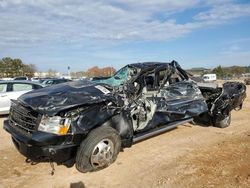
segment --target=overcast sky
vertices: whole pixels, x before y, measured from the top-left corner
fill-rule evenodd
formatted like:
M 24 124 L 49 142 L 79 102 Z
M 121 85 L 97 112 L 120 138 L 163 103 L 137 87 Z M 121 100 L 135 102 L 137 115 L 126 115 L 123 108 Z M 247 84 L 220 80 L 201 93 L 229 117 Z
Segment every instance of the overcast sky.
M 250 65 L 250 0 L 244 0 L 162 0 L 56 0 L 0 0 L 0 58 L 8 56 L 15 58 L 20 58 L 26 63 L 32 63 L 37 65 L 38 69 L 44 71 L 50 68 L 63 72 L 67 72 L 67 66 L 70 66 L 72 71 L 85 70 L 95 65 L 100 67 L 113 66 L 117 69 L 126 64 L 147 61 L 166 61 L 177 60 L 184 68 L 197 67 L 214 67 L 219 64 L 224 66 L 237 65 Z

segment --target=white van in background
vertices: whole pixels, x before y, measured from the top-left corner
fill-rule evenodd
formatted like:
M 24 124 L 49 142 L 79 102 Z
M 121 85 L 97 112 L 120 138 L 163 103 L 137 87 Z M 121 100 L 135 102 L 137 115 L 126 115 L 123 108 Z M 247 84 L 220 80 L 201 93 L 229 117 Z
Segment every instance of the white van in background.
M 216 74 L 204 74 L 203 76 L 203 80 L 206 82 L 212 82 L 217 80 Z

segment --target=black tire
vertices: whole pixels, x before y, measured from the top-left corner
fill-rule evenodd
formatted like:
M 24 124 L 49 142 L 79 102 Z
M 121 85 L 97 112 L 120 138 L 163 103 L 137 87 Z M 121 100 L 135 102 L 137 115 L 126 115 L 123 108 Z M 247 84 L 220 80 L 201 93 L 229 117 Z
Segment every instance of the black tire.
M 215 125 L 213 126 L 220 128 L 225 128 L 229 126 L 231 122 L 231 113 L 229 113 L 227 117 L 226 117 L 222 120 L 219 122 L 215 123 Z
M 121 142 L 120 137 L 117 132 L 116 130 L 111 127 L 107 126 L 102 126 L 100 127 L 95 129 L 90 132 L 86 139 L 83 140 L 79 148 L 78 149 L 76 157 L 76 169 L 81 172 L 86 173 L 84 172 L 88 172 L 100 170 L 107 167 L 115 161 L 121 148 Z M 93 164 L 92 157 L 94 156 L 94 152 L 98 151 L 97 156 L 98 154 L 98 158 L 105 156 L 105 159 L 109 157 L 107 164 L 102 165 L 104 166 L 101 166 L 97 163 L 95 163 L 99 165 L 96 166 L 94 162 Z M 104 151 L 103 153 L 102 149 L 100 153 L 99 149 L 100 151 L 99 146 L 101 144 L 108 144 L 112 145 L 109 147 L 114 146 L 112 147 L 112 151 L 108 151 L 108 156 L 107 154 L 103 155 Z

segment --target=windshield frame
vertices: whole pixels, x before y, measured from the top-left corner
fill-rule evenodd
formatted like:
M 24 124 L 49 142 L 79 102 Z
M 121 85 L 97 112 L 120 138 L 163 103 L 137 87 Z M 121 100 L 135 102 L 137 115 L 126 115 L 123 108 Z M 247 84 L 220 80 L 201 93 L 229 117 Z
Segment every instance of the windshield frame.
M 128 82 L 131 78 L 130 74 L 131 70 L 131 66 L 130 68 L 127 64 L 127 66 L 123 67 L 117 71 L 114 75 L 108 78 L 92 81 L 92 82 L 97 83 L 103 83 L 109 85 L 113 87 L 115 87 L 123 85 Z

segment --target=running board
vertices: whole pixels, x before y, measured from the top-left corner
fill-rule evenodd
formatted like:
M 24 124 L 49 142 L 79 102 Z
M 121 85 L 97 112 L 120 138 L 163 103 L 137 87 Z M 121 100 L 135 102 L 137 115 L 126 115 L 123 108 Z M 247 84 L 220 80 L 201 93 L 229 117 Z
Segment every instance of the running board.
M 177 127 L 178 126 L 182 124 L 188 123 L 194 120 L 193 119 L 192 117 L 191 119 L 189 119 L 181 121 L 168 124 L 167 126 L 162 128 L 158 128 L 157 130 L 144 133 L 139 134 L 133 138 L 133 143 L 134 143 L 147 139 L 147 138 L 155 136 L 160 134 Z

